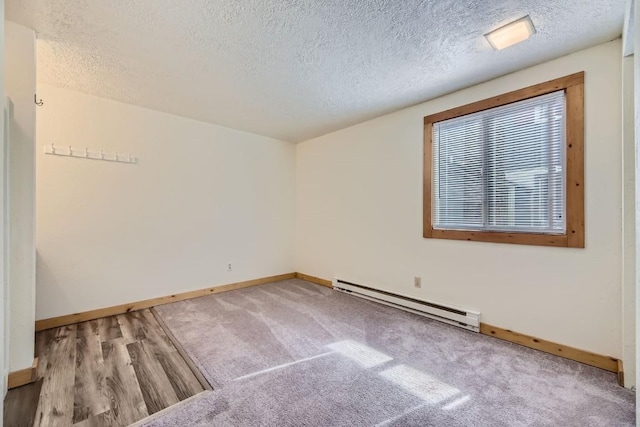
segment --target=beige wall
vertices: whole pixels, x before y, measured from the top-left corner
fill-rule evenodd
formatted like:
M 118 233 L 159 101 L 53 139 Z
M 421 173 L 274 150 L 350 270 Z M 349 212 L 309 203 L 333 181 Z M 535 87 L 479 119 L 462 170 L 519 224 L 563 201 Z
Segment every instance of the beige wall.
M 57 88 L 41 85 L 37 92 L 46 104 L 38 110 L 37 189 L 37 318 L 41 319 L 223 284 L 294 271 L 295 145 L 285 142 Z M 80 150 L 131 153 L 140 158 L 136 165 L 44 155 L 42 147 L 53 142 L 58 146 L 72 145 Z M 230 261 L 233 271 L 226 271 Z
M 635 217 L 636 243 L 635 247 L 636 263 L 636 290 L 635 294 L 636 300 L 636 331 L 640 330 L 640 271 L 637 267 L 640 263 L 640 233 L 637 232 L 640 230 L 640 150 L 638 146 L 640 139 L 640 53 L 636 56 L 634 52 L 634 103 L 635 169 Z M 628 4 L 633 14 L 632 24 L 633 34 L 632 33 L 634 50 L 640 50 L 640 14 L 640 7 L 633 1 Z M 637 423 L 640 424 L 640 398 L 636 393 L 636 413 Z M 640 381 L 640 357 L 636 357 L 636 386 Z M 640 354 L 640 340 L 636 340 L 636 355 Z
M 625 387 L 632 387 L 636 385 L 635 364 L 636 329 L 635 320 L 636 266 L 635 230 L 635 170 L 634 101 L 633 97 L 634 91 L 634 73 L 633 68 L 634 56 L 622 58 L 622 98 L 623 108 L 622 122 L 623 138 L 622 142 L 623 190 L 623 198 L 622 211 L 623 215 L 622 274 L 622 330 L 623 352 L 622 359 L 625 372 Z
M 617 40 L 533 67 L 391 114 L 299 144 L 297 150 L 297 271 L 325 278 L 337 276 L 411 296 L 450 304 L 480 311 L 484 322 L 579 348 L 617 357 L 622 357 L 621 300 L 622 239 L 621 234 L 622 171 L 621 160 L 621 41 Z M 583 70 L 586 74 L 585 90 L 586 120 L 586 249 L 571 249 L 426 239 L 422 238 L 422 190 L 423 116 Z M 422 276 L 422 289 L 413 288 L 413 276 Z
M 9 159 L 9 239 L 8 278 L 10 289 L 10 371 L 31 367 L 34 356 L 35 286 L 35 159 L 35 124 L 36 116 L 33 98 L 36 82 L 36 45 L 35 32 L 28 28 L 9 22 L 5 22 L 5 94 L 13 102 L 13 114 L 10 124 L 10 135 L 8 151 Z

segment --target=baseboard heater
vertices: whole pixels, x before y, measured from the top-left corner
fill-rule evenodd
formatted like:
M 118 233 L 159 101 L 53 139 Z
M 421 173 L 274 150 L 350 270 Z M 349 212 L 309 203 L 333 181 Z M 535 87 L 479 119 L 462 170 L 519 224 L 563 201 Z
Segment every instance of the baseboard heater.
M 334 278 L 332 281 L 333 289 L 342 292 L 410 312 L 430 318 L 479 333 L 480 321 L 480 313 L 443 305 L 376 289 L 340 279 Z

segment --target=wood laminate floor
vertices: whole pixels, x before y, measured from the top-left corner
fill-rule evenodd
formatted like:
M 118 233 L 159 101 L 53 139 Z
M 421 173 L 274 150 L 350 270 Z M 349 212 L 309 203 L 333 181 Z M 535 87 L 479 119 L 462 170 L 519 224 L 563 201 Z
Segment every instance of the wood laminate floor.
M 5 427 L 22 426 L 126 426 L 202 391 L 203 386 L 149 309 L 43 331 L 36 334 L 36 355 L 39 359 L 38 382 L 9 391 L 4 403 L 4 423 Z

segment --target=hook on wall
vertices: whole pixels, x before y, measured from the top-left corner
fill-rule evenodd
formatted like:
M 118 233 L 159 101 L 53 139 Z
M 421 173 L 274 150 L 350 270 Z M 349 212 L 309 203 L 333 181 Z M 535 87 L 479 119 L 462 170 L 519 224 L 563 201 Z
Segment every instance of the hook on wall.
M 44 104 L 42 99 L 41 98 L 38 102 L 37 98 L 37 94 L 34 94 L 34 103 L 38 106 L 43 106 L 43 104 Z
M 114 152 L 116 153 L 105 153 L 103 149 L 98 152 L 90 152 L 87 146 L 83 151 L 77 148 L 73 148 L 70 144 L 66 147 L 56 146 L 52 143 L 44 147 L 44 153 L 54 155 L 88 159 L 101 160 L 113 162 L 136 164 L 137 162 L 137 158 L 129 153 Z

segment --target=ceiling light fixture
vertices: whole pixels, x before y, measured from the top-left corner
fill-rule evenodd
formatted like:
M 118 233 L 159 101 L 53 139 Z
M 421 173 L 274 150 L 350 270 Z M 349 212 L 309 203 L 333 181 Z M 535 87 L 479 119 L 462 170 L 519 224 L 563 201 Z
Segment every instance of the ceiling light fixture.
M 534 25 L 529 16 L 528 15 L 503 26 L 486 34 L 485 37 L 494 49 L 500 50 L 523 41 L 527 39 L 536 32 Z

